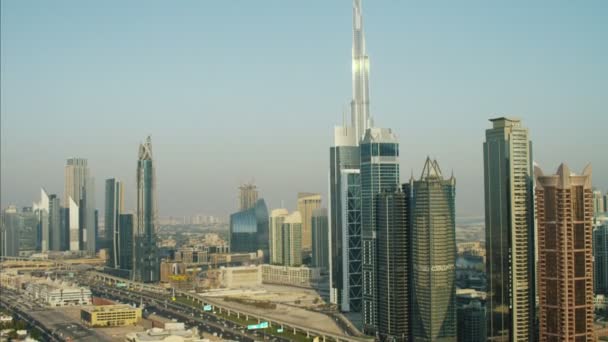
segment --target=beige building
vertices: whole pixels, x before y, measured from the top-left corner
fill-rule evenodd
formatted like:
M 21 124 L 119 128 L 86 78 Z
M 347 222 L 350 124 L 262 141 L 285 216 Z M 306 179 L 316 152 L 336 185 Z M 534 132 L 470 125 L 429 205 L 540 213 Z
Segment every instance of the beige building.
M 289 266 L 300 266 L 302 263 L 302 252 L 303 228 L 302 217 L 298 211 L 296 211 L 285 217 L 282 226 L 282 265 Z
M 239 205 L 240 203 L 240 211 L 243 211 L 253 207 L 258 199 L 258 193 L 256 185 L 252 183 L 242 184 L 239 188 L 240 192 Z
M 89 326 L 96 327 L 119 326 L 123 326 L 135 324 L 142 318 L 142 308 L 134 308 L 128 305 L 120 304 L 122 305 L 104 305 L 81 309 L 81 320 Z
M 312 247 L 312 220 L 313 210 L 317 209 L 321 207 L 321 195 L 317 193 L 298 193 L 297 206 L 302 218 L 302 249 L 305 251 L 311 251 Z
M 320 268 L 311 268 L 303 266 L 299 267 L 294 267 L 271 265 L 261 265 L 262 281 L 263 283 L 272 284 L 277 284 L 294 286 L 305 287 L 312 287 L 313 284 L 321 279 Z
M 594 341 L 594 311 L 592 238 L 593 222 L 593 194 L 591 188 L 591 165 L 587 166 L 581 175 L 572 174 L 566 165 L 562 164 L 555 175 L 544 175 L 540 168 L 535 168 L 536 186 L 536 202 L 538 241 L 538 253 L 539 335 L 539 341 Z
M 227 288 L 250 287 L 254 287 L 259 286 L 262 282 L 262 277 L 259 266 L 244 266 L 240 267 L 224 267 L 220 268 L 220 283 L 221 287 Z
M 285 218 L 289 215 L 287 209 L 280 208 L 282 209 L 276 209 L 271 211 L 269 222 L 269 239 L 270 261 L 271 264 L 277 264 L 282 265 L 284 261 L 283 260 L 283 225 Z

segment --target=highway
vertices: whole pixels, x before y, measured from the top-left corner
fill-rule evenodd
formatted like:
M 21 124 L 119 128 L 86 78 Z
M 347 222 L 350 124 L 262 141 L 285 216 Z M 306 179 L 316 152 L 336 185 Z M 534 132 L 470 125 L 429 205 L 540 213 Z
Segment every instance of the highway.
M 30 327 L 39 330 L 47 341 L 63 341 L 63 339 L 55 335 L 52 330 L 42 324 L 32 317 L 28 312 L 34 308 L 28 304 L 26 307 L 25 303 L 16 292 L 3 287 L 2 290 L 2 296 L 0 296 L 0 303 L 2 307 L 16 315 L 21 320 L 27 323 Z
M 134 304 L 138 305 L 141 301 L 145 304 L 145 308 L 148 313 L 156 313 L 171 319 L 174 318 L 191 326 L 195 326 L 201 331 L 213 334 L 226 340 L 233 340 L 247 342 L 255 342 L 256 338 L 282 342 L 291 340 L 270 335 L 261 330 L 259 331 L 247 331 L 245 327 L 239 325 L 229 320 L 225 320 L 220 317 L 210 314 L 184 304 L 170 301 L 166 298 L 157 294 L 145 293 L 135 293 L 122 289 L 113 288 L 99 285 L 90 285 L 92 292 L 96 295 L 126 303 Z

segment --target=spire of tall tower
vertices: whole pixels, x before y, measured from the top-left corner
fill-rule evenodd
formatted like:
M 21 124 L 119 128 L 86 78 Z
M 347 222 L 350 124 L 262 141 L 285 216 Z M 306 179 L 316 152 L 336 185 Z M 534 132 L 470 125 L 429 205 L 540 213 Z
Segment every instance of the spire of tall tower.
M 361 7 L 361 0 L 353 0 L 353 32 L 352 55 L 352 87 L 353 97 L 351 104 L 352 125 L 356 135 L 358 143 L 362 138 L 370 124 L 369 103 L 369 59 L 366 53 L 365 41 L 363 29 L 363 21 Z

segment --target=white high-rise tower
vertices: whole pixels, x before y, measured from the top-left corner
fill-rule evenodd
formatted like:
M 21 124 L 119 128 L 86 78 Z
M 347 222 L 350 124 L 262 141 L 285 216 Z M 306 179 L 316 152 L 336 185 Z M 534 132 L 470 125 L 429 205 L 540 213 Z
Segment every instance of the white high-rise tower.
M 370 122 L 369 105 L 369 58 L 366 53 L 365 41 L 363 29 L 363 21 L 361 9 L 361 0 L 353 0 L 353 32 L 352 55 L 352 88 L 353 98 L 351 102 L 351 118 L 357 145 L 363 137 L 367 128 L 371 126 Z

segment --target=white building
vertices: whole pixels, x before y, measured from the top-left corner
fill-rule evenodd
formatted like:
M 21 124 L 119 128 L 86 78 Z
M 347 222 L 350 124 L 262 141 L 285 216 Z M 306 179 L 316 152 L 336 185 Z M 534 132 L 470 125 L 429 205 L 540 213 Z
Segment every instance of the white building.
M 91 305 L 91 293 L 90 288 L 74 286 L 73 285 L 58 281 L 52 281 L 47 279 L 27 284 L 26 288 L 26 292 L 32 299 L 41 301 L 50 306 L 86 305 Z
M 125 336 L 125 342 L 145 342 L 149 341 L 174 342 L 202 342 L 209 341 L 206 339 L 201 339 L 196 328 L 189 329 L 185 329 L 184 323 L 165 323 L 165 329 L 159 328 L 153 328 L 143 332 L 136 332 L 130 333 Z
M 302 287 L 312 287 L 313 284 L 321 279 L 320 268 L 311 268 L 303 266 L 299 267 L 294 267 L 270 265 L 265 264 L 261 266 L 262 274 L 262 283 L 277 284 Z

